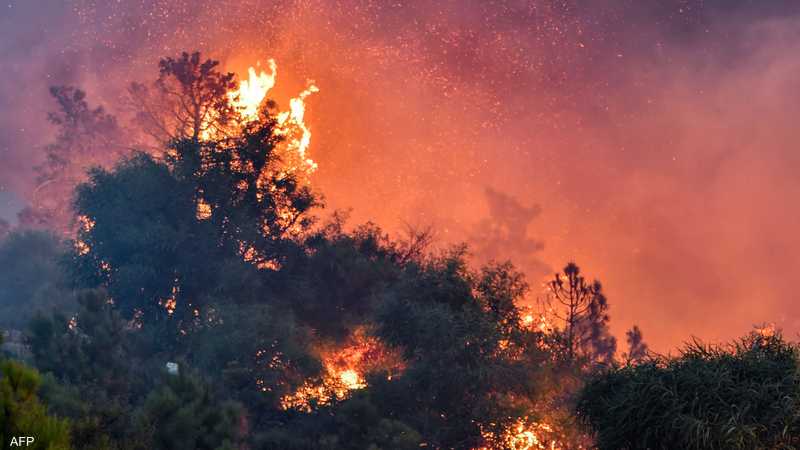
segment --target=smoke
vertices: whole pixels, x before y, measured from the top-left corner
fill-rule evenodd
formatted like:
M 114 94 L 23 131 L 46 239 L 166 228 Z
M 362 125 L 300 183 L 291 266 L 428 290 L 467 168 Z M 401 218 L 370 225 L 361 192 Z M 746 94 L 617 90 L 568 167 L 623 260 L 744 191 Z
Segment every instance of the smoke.
M 393 230 L 407 223 L 435 226 L 444 242 L 472 241 L 478 228 L 508 229 L 520 245 L 486 242 L 478 257 L 507 250 L 536 286 L 546 267 L 555 268 L 574 258 L 588 275 L 602 279 L 611 304 L 612 328 L 619 336 L 637 322 L 654 350 L 668 350 L 693 335 L 709 339 L 727 339 L 745 332 L 752 324 L 773 321 L 790 333 L 800 331 L 800 313 L 791 301 L 800 241 L 793 232 L 800 221 L 797 138 L 798 83 L 798 3 L 789 1 L 703 0 L 502 1 L 376 2 L 354 0 L 130 2 L 99 5 L 88 1 L 12 1 L 0 20 L 0 50 L 8 68 L 0 84 L 0 183 L 24 198 L 33 186 L 32 170 L 52 132 L 43 120 L 51 105 L 46 93 L 50 84 L 79 84 L 93 100 L 122 115 L 118 96 L 129 81 L 153 79 L 157 58 L 194 48 L 221 60 L 227 69 L 242 73 L 255 61 L 278 60 L 277 100 L 283 104 L 312 77 L 322 90 L 309 104 L 308 120 L 313 132 L 310 157 L 321 165 L 314 182 L 332 208 L 354 207 L 353 220 L 373 220 Z M 521 221 L 509 228 L 498 218 L 498 202 L 515 206 Z

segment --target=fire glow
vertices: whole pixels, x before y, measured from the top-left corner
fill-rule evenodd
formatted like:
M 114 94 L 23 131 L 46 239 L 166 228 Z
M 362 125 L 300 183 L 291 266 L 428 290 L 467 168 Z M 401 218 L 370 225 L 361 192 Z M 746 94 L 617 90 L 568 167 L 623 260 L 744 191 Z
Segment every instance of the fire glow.
M 299 171 L 307 175 L 312 174 L 318 167 L 317 163 L 307 156 L 311 140 L 311 132 L 305 122 L 306 97 L 320 91 L 313 81 L 309 80 L 306 89 L 289 100 L 289 111 L 278 112 L 276 118 L 278 127 L 276 131 L 277 135 L 285 137 L 286 141 L 286 153 L 288 157 L 287 163 L 291 171 Z M 269 73 L 251 66 L 248 70 L 248 80 L 241 80 L 238 91 L 229 92 L 229 98 L 233 104 L 239 111 L 245 124 L 260 119 L 261 106 L 277 82 L 277 64 L 274 59 L 268 60 Z
M 323 346 L 318 348 L 324 369 L 318 380 L 308 380 L 293 393 L 282 398 L 280 406 L 284 409 L 294 409 L 302 411 L 310 411 L 316 406 L 323 406 L 329 404 L 334 400 L 342 400 L 348 397 L 353 390 L 367 388 L 366 373 L 384 372 L 389 380 L 404 369 L 404 364 L 399 353 L 386 347 L 377 339 L 369 335 L 362 329 L 357 329 L 344 346 L 338 347 Z

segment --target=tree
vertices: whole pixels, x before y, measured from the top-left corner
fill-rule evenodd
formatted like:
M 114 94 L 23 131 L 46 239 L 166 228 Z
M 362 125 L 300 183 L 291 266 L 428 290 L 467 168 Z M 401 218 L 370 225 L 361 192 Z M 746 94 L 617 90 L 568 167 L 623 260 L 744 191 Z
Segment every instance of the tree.
M 238 117 L 238 112 L 233 103 L 234 98 L 228 95 L 236 89 L 235 75 L 231 73 L 223 73 L 218 70 L 219 62 L 210 59 L 202 60 L 199 52 L 189 53 L 183 52 L 178 58 L 166 57 L 159 60 L 159 77 L 151 86 L 134 82 L 129 88 L 129 100 L 136 111 L 138 120 L 147 134 L 154 138 L 157 144 L 164 145 L 174 139 L 188 139 L 195 142 L 204 139 L 227 134 L 229 128 Z
M 387 287 L 399 281 L 403 267 L 418 258 L 427 241 L 427 234 L 412 232 L 405 242 L 394 242 L 380 228 L 373 224 L 360 225 L 350 232 L 344 230 L 344 217 L 336 214 L 334 219 L 303 241 L 307 252 L 302 258 L 297 258 L 285 272 L 285 280 L 282 284 L 289 289 L 284 295 L 291 300 L 290 306 L 300 322 L 313 328 L 320 336 L 341 342 L 357 327 L 365 324 L 372 317 L 377 299 Z
M 279 449 L 286 450 L 339 450 L 408 450 L 419 449 L 422 445 L 422 436 L 403 422 L 391 417 L 384 416 L 384 411 L 374 404 L 368 392 L 358 392 L 353 397 L 338 404 L 322 408 L 300 417 L 296 417 L 289 427 L 275 427 L 258 433 L 255 439 L 254 449 L 261 450 Z
M 607 313 L 608 303 L 602 291 L 602 285 L 597 281 L 590 283 L 580 274 L 580 269 L 575 263 L 568 263 L 561 274 L 556 274 L 549 284 L 549 293 L 559 305 L 554 314 L 563 322 L 563 328 L 560 332 L 558 345 L 563 352 L 563 359 L 570 366 L 580 359 L 579 365 L 600 363 L 609 365 L 613 360 L 616 349 L 616 339 L 610 335 L 608 328 L 609 317 Z
M 151 433 L 151 442 L 147 448 L 155 450 L 170 450 L 179 448 L 189 450 L 232 450 L 238 448 L 245 428 L 243 412 L 240 406 L 234 402 L 219 401 L 205 383 L 195 376 L 182 373 L 178 375 L 168 375 L 162 386 L 150 394 L 145 402 L 139 417 L 139 427 Z
M 35 440 L 30 448 L 34 450 L 70 450 L 69 424 L 64 420 L 47 415 L 45 406 L 39 401 L 37 394 L 41 381 L 39 374 L 34 370 L 14 361 L 5 360 L 0 362 L 0 420 L 0 439 L 3 449 L 11 449 L 11 438 L 22 436 L 33 436 Z
M 647 345 L 644 341 L 642 333 L 638 326 L 633 326 L 630 330 L 626 332 L 626 339 L 628 346 L 628 352 L 623 354 L 623 358 L 626 364 L 636 363 L 644 360 L 648 354 L 649 349 Z
M 438 448 L 472 448 L 485 444 L 487 433 L 498 432 L 530 414 L 537 395 L 537 375 L 546 357 L 535 345 L 535 332 L 525 329 L 519 319 L 520 315 L 514 304 L 525 291 L 524 282 L 510 265 L 488 267 L 480 276 L 467 270 L 464 249 L 456 249 L 445 255 L 408 266 L 399 285 L 386 292 L 376 315 L 377 335 L 388 344 L 402 350 L 407 367 L 402 374 L 389 380 L 376 379 L 370 387 L 376 401 L 386 412 L 419 432 L 428 445 Z
M 287 311 L 282 311 L 265 303 L 245 304 L 233 301 L 215 304 L 213 319 L 189 337 L 188 353 L 181 356 L 195 368 L 208 376 L 216 391 L 243 404 L 249 410 L 249 420 L 254 427 L 264 426 L 279 415 L 281 398 L 298 388 L 308 378 L 319 374 L 322 366 L 311 350 L 312 335 L 308 329 L 298 326 Z
M 74 186 L 85 178 L 85 171 L 90 167 L 97 165 L 107 165 L 114 161 L 128 150 L 123 146 L 123 131 L 115 117 L 107 112 L 102 106 L 92 107 L 86 99 L 86 92 L 71 86 L 52 86 L 49 93 L 57 102 L 58 108 L 48 114 L 48 121 L 57 128 L 56 140 L 45 147 L 46 162 L 36 167 L 38 185 L 34 191 L 32 205 L 20 213 L 21 224 L 26 227 L 46 227 L 66 233 L 72 222 L 72 215 L 70 197 Z
M 720 346 L 706 345 L 696 341 L 686 345 L 676 357 L 651 356 L 638 364 L 616 368 L 594 375 L 580 392 L 577 402 L 577 414 L 596 433 L 596 442 L 599 449 L 675 449 L 723 449 L 796 448 L 800 443 L 800 415 L 797 408 L 800 403 L 800 378 L 798 374 L 798 346 L 785 342 L 779 333 L 771 334 L 753 333 L 729 345 Z
M 65 272 L 60 264 L 65 250 L 57 238 L 51 232 L 34 230 L 15 230 L 0 242 L 0 317 L 0 326 L 6 329 L 23 330 L 37 311 L 48 311 L 53 308 L 59 308 L 73 311 L 75 307 L 73 295 L 66 287 L 68 283 Z
M 74 421 L 74 435 L 86 446 L 99 446 L 110 437 L 122 443 L 131 435 L 132 421 L 130 414 L 136 401 L 149 391 L 152 377 L 147 375 L 147 369 L 150 365 L 142 361 L 143 357 L 134 348 L 133 340 L 127 325 L 109 301 L 107 294 L 101 290 L 90 290 L 79 293 L 78 300 L 80 307 L 74 316 L 69 317 L 56 313 L 49 317 L 39 315 L 31 321 L 28 338 L 35 363 L 38 368 L 53 377 L 53 382 L 46 384 L 47 390 L 44 395 L 52 409 Z

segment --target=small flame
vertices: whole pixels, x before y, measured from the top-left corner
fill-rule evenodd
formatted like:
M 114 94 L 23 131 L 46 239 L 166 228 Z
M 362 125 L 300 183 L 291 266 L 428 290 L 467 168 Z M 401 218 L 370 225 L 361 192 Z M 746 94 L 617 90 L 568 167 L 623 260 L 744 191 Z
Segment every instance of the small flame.
M 774 323 L 764 324 L 764 325 L 760 327 L 756 327 L 756 333 L 765 338 L 770 338 L 774 336 L 778 332 Z
M 207 220 L 211 218 L 212 214 L 212 209 L 211 205 L 202 198 L 197 199 L 196 218 L 199 220 Z
M 488 432 L 483 432 L 482 435 L 491 447 L 483 447 L 474 450 L 486 450 L 489 448 L 501 448 L 513 450 L 555 450 L 565 448 L 557 439 L 555 430 L 551 426 L 546 423 L 536 422 L 529 422 L 527 418 L 520 418 L 509 427 L 499 434 Z
M 393 374 L 402 371 L 404 365 L 401 356 L 396 352 L 388 348 L 375 338 L 369 336 L 362 330 L 356 330 L 347 345 L 341 348 L 321 350 L 323 367 L 323 374 L 320 380 L 308 380 L 295 392 L 282 398 L 281 405 L 283 409 L 294 409 L 302 411 L 311 411 L 314 405 L 327 405 L 334 399 L 339 400 L 347 398 L 351 391 L 367 387 L 365 374 L 374 369 L 382 369 L 388 371 L 387 378 L 391 381 Z

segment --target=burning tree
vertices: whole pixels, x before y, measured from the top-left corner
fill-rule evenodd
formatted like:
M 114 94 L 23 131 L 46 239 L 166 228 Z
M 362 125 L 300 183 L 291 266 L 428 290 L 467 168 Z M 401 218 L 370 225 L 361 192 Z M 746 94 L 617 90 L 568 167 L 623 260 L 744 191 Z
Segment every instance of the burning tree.
M 197 143 L 201 138 L 224 135 L 235 131 L 240 118 L 239 112 L 230 93 L 237 89 L 236 74 L 219 72 L 219 62 L 211 59 L 202 60 L 199 52 L 190 53 L 184 52 L 177 58 L 165 57 L 159 61 L 159 78 L 149 86 L 142 83 L 132 83 L 128 90 L 129 100 L 136 111 L 136 116 L 142 125 L 143 131 L 152 137 L 158 144 L 163 145 L 175 139 L 188 139 Z
M 77 187 L 75 205 L 81 224 L 75 243 L 76 271 L 83 286 L 104 285 L 129 318 L 144 313 L 151 321 L 166 317 L 183 332 L 204 313 L 206 293 L 213 289 L 222 289 L 219 271 L 211 267 L 199 271 L 196 260 L 208 260 L 241 267 L 238 273 L 247 274 L 250 270 L 277 269 L 297 246 L 296 238 L 312 224 L 308 212 L 320 204 L 301 177 L 308 172 L 292 163 L 285 153 L 306 150 L 310 137 L 303 121 L 304 93 L 291 101 L 291 110 L 281 114 L 266 98 L 269 85 L 244 82 L 238 91 L 234 74 L 219 72 L 217 60 L 204 60 L 196 53 L 161 59 L 159 77 L 150 87 L 135 83 L 129 90 L 145 129 L 166 146 L 159 157 L 138 153 L 121 161 L 113 171 L 97 167 L 90 172 L 89 181 Z

